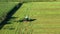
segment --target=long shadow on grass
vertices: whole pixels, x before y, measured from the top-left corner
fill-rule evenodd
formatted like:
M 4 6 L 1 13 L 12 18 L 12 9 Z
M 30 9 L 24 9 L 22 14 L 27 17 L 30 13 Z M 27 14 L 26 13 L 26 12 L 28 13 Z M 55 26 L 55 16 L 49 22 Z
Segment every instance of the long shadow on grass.
M 5 19 L 6 20 L 3 20 L 0 24 L 0 28 L 1 30 L 4 26 L 4 25 L 8 24 L 8 22 L 11 18 L 12 15 L 21 7 L 23 3 L 19 3 L 19 4 L 15 6 L 12 10 L 10 10 Z

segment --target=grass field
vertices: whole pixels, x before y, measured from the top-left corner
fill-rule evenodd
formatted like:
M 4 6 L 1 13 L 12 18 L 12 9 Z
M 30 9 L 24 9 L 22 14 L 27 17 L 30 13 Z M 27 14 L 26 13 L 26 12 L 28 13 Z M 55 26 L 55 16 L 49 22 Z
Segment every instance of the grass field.
M 56 2 L 54 1 L 59 2 L 60 2 L 60 0 L 0 0 L 0 2 Z
M 16 5 L 19 3 L 15 2 L 17 3 L 13 2 L 15 3 L 11 2 L 0 2 L 0 23 L 2 19 L 3 21 L 9 11 Z
M 24 3 L 22 6 L 12 17 L 17 17 L 14 19 L 9 19 L 11 20 L 7 22 L 10 23 L 12 24 L 8 24 L 4 26 L 2 30 L 0 30 L 0 33 L 2 34 L 60 34 L 60 2 L 55 3 L 57 2 L 31 2 L 29 3 Z M 35 21 L 31 22 L 16 22 L 19 20 L 23 18 L 27 13 L 31 19 L 32 18 L 37 19 Z M 11 29 L 12 27 L 12 31 Z M 3 32 L 4 32 L 5 33 L 3 33 Z

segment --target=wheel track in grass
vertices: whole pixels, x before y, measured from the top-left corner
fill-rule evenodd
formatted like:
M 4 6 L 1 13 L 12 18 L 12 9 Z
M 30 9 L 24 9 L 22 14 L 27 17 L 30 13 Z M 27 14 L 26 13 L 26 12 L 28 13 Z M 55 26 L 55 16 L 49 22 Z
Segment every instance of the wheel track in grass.
M 15 34 L 32 34 L 32 22 L 18 22 L 19 24 L 16 31 Z M 20 11 L 17 12 L 18 16 L 19 16 L 19 18 L 22 18 L 24 16 L 20 17 L 20 15 L 23 15 L 26 16 L 24 14 L 26 14 L 25 11 L 22 11 L 22 13 L 24 13 L 24 14 L 19 13 Z M 21 9 L 20 9 L 21 10 Z M 20 14 L 20 15 L 19 14 Z
M 33 31 L 33 29 L 32 29 L 32 23 L 31 22 L 23 22 L 23 23 L 19 23 L 19 25 L 18 26 L 20 26 L 19 28 L 17 28 L 17 30 L 16 30 L 18 34 L 32 34 Z M 27 25 L 26 24 L 27 24 Z M 25 25 L 26 25 L 26 26 Z M 18 31 L 17 30 L 18 30 Z
M 15 32 L 15 34 L 19 34 L 20 33 L 20 28 L 24 24 L 20 22 L 18 22 L 17 28 Z M 15 17 L 18 17 L 18 20 L 23 17 L 19 17 L 20 15 L 19 14 L 22 14 L 20 13 L 21 11 L 17 11 L 17 14 L 16 13 L 14 14 Z M 24 11 L 22 13 L 24 13 Z M 20 9 L 21 10 L 21 9 Z M 17 16 L 18 15 L 18 16 Z M 22 16 L 22 15 L 21 15 Z M 19 32 L 19 33 L 18 32 Z

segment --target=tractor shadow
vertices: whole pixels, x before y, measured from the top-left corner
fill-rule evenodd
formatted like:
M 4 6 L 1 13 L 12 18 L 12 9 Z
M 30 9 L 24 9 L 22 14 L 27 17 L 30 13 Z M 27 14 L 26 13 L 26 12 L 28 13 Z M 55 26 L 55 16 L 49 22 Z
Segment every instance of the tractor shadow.
M 11 17 L 11 19 L 15 19 L 19 17 Z
M 19 17 L 12 17 L 8 20 L 12 20 L 14 22 L 15 21 L 16 22 L 15 18 L 16 19 Z M 7 21 L 9 22 L 5 24 L 12 24 L 11 21 Z
M 29 19 L 27 20 L 23 19 L 18 21 L 19 22 L 25 22 L 23 21 L 30 22 L 37 20 L 35 19 Z
M 17 17 L 10 17 L 23 5 L 23 3 L 20 3 L 18 4 L 11 10 L 9 12 L 6 16 L 6 17 L 0 24 L 0 30 L 5 26 L 3 25 L 9 24 L 11 24 L 7 22 L 12 18 L 13 19 Z

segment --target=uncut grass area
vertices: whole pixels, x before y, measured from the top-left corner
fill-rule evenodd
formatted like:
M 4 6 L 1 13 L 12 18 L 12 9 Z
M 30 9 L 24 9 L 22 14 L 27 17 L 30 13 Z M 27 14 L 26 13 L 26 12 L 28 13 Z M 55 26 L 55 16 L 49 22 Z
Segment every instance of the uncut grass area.
M 0 2 L 60 2 L 60 0 L 0 0 Z
M 17 17 L 13 19 L 9 19 L 11 20 L 7 22 L 10 23 L 12 24 L 8 24 L 4 26 L 2 30 L 0 30 L 0 33 L 2 34 L 60 34 L 60 2 L 55 3 L 57 2 L 32 2 L 28 3 L 24 3 L 22 6 L 12 17 Z M 35 21 L 29 22 L 18 22 L 19 20 L 24 18 L 26 14 L 28 14 L 30 18 L 37 19 Z M 3 33 L 3 32 L 4 32 L 5 33 Z
M 10 11 L 14 6 L 18 4 L 18 2 L 0 2 L 0 22 L 5 19 L 8 12 L 10 12 Z

